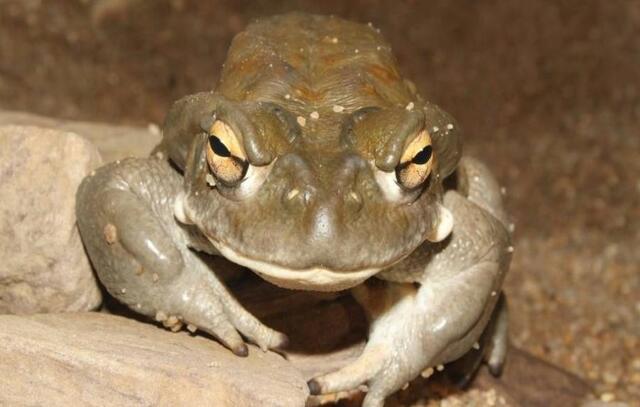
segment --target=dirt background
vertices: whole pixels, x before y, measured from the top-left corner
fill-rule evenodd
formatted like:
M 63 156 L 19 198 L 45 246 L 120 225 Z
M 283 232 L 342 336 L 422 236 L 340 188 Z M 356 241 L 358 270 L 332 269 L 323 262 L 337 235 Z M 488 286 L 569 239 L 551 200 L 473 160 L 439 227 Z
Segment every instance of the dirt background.
M 516 253 L 505 287 L 510 300 L 512 342 L 591 381 L 601 398 L 640 403 L 640 1 L 450 1 L 278 1 L 0 0 L 0 108 L 26 111 L 64 118 L 146 125 L 161 122 L 170 102 L 186 94 L 213 88 L 232 36 L 255 17 L 296 10 L 338 15 L 378 26 L 393 46 L 404 73 L 414 80 L 425 96 L 452 113 L 465 128 L 467 152 L 486 160 L 506 188 L 508 205 L 516 225 Z

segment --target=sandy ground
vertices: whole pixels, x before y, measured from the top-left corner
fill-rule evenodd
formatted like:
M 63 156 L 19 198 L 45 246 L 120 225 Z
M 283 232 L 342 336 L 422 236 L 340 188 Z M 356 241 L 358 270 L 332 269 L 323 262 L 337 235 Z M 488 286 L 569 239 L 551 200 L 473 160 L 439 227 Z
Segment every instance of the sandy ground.
M 160 123 L 169 104 L 180 96 L 213 87 L 231 37 L 255 17 L 293 10 L 330 13 L 373 24 L 381 29 L 393 46 L 406 76 L 413 78 L 424 95 L 455 115 L 466 129 L 466 151 L 487 161 L 507 190 L 508 205 L 516 225 L 516 252 L 506 288 L 511 304 L 512 342 L 591 381 L 603 399 L 623 400 L 637 406 L 640 399 L 640 103 L 640 1 L 586 1 L 526 2 L 504 1 L 298 1 L 161 1 L 119 0 L 69 1 L 0 0 L 0 109 L 18 109 L 59 117 L 135 124 Z

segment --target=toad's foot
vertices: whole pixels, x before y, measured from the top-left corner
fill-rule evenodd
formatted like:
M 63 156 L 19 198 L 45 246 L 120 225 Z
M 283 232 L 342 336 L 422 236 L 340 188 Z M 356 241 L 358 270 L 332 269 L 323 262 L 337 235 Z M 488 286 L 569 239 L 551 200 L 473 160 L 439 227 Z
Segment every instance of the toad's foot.
M 365 407 L 383 406 L 385 398 L 395 392 L 408 386 L 409 382 L 420 376 L 427 378 L 435 371 L 444 369 L 444 364 L 460 356 L 467 348 L 465 344 L 477 337 L 479 323 L 465 334 L 455 326 L 446 326 L 447 322 L 438 321 L 435 325 L 426 326 L 420 319 L 420 296 L 415 287 L 409 284 L 388 284 L 379 282 L 354 289 L 354 294 L 360 303 L 378 304 L 367 309 L 376 313 L 369 339 L 361 355 L 355 361 L 339 370 L 310 380 L 308 384 L 311 394 L 320 394 L 352 391 L 359 388 L 365 388 L 367 393 L 363 403 Z M 489 363 L 492 372 L 498 373 L 505 359 L 502 344 L 506 343 L 505 331 L 498 327 L 504 319 L 504 311 L 501 307 L 496 309 L 494 315 L 495 323 L 489 326 L 489 347 L 481 348 L 476 344 L 472 345 L 468 353 L 479 353 L 470 357 L 482 361 L 483 353 L 487 353 L 484 357 Z M 456 335 L 459 340 L 452 340 L 452 335 Z

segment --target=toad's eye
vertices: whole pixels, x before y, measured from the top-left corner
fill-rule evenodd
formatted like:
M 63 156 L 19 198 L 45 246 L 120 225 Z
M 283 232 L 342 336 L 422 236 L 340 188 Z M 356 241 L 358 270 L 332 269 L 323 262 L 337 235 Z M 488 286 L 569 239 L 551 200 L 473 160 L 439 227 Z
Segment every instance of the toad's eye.
M 245 176 L 247 172 L 248 164 L 244 150 L 234 132 L 227 124 L 217 119 L 210 128 L 207 146 L 207 160 L 209 167 L 216 179 L 226 186 L 233 186 L 239 183 Z
M 433 161 L 433 152 L 431 139 L 426 130 L 422 130 L 406 148 L 401 157 L 400 162 L 396 168 L 396 178 L 399 184 L 408 189 L 415 189 L 422 185 L 427 179 L 431 173 Z

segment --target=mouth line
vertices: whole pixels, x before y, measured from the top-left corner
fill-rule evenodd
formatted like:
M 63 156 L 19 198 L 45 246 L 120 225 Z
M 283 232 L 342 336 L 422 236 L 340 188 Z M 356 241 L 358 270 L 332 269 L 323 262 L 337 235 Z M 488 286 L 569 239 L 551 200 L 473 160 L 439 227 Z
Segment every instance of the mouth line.
M 338 291 L 354 287 L 383 269 L 385 267 L 375 267 L 356 270 L 339 272 L 321 267 L 313 267 L 305 269 L 291 269 L 275 264 L 249 258 L 222 244 L 210 238 L 208 239 L 220 254 L 232 262 L 250 269 L 267 281 L 283 288 L 291 289 L 321 291 Z

